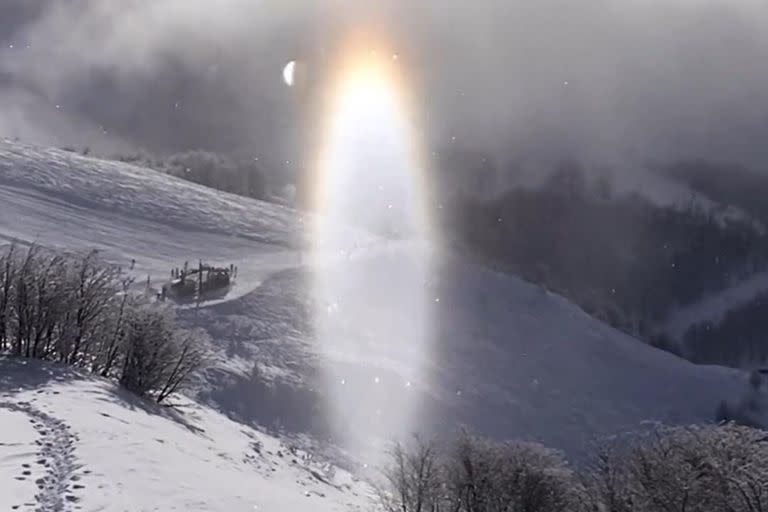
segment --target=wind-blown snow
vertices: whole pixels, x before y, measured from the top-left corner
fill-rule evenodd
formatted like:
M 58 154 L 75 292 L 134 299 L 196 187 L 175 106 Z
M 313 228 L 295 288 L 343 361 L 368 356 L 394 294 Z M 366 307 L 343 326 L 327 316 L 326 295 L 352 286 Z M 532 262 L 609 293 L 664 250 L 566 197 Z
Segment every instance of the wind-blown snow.
M 169 269 L 187 259 L 239 264 L 239 288 L 221 304 L 179 311 L 181 322 L 207 330 L 218 349 L 218 365 L 208 373 L 199 395 L 210 404 L 240 419 L 336 439 L 341 431 L 380 440 L 397 431 L 395 408 L 402 404 L 415 405 L 422 412 L 420 428 L 429 431 L 455 430 L 462 423 L 492 436 L 533 438 L 577 454 L 593 436 L 636 428 L 648 420 L 681 423 L 712 420 L 719 401 L 738 394 L 744 385 L 740 373 L 716 367 L 700 367 L 652 348 L 602 324 L 563 299 L 524 282 L 440 253 L 428 283 L 434 327 L 429 351 L 417 356 L 407 350 L 392 350 L 393 340 L 407 332 L 414 312 L 387 299 L 401 269 L 414 256 L 409 243 L 371 244 L 371 236 L 354 255 L 327 260 L 322 272 L 337 273 L 349 283 L 333 304 L 316 304 L 311 284 L 313 269 L 290 248 L 305 235 L 301 215 L 290 209 L 217 192 L 134 166 L 88 158 L 53 149 L 40 149 L 7 142 L 0 144 L 0 235 L 70 249 L 101 248 L 113 261 L 137 260 L 137 275 L 167 276 Z M 346 342 L 366 350 L 328 351 L 317 345 L 313 321 L 315 314 L 333 315 L 328 325 L 342 348 Z M 329 417 L 329 398 L 356 405 L 343 417 Z
M 705 322 L 719 323 L 724 317 L 728 311 L 746 304 L 760 294 L 768 290 L 768 272 L 761 272 L 753 275 L 748 278 L 714 294 L 705 297 L 699 301 L 681 308 L 671 314 L 665 325 L 665 331 L 675 338 L 680 339 L 685 333 L 687 329 L 697 324 Z

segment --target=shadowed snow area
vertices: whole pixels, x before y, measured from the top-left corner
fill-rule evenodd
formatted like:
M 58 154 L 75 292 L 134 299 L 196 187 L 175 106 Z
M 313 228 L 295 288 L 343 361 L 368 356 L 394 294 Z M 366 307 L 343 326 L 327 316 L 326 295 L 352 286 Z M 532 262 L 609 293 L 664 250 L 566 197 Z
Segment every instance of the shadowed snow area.
M 403 270 L 413 263 L 415 250 L 409 242 L 377 242 L 370 236 L 352 253 L 327 259 L 323 265 L 324 278 L 343 281 L 334 300 L 320 303 L 312 291 L 313 273 L 318 271 L 291 250 L 305 235 L 301 214 L 286 208 L 210 190 L 135 166 L 87 158 L 54 149 L 40 149 L 7 142 L 0 144 L 0 236 L 71 249 L 100 248 L 116 263 L 136 258 L 136 275 L 166 277 L 170 268 L 199 258 L 240 265 L 237 288 L 218 304 L 179 311 L 181 322 L 207 330 L 217 350 L 217 365 L 207 372 L 199 393 L 204 400 L 236 418 L 337 440 L 360 438 L 380 441 L 406 430 L 454 431 L 461 423 L 492 436 L 534 438 L 577 455 L 594 436 L 638 428 L 647 421 L 683 423 L 713 419 L 718 402 L 741 392 L 744 378 L 737 372 L 715 367 L 699 367 L 655 349 L 599 323 L 568 302 L 537 287 L 438 252 L 425 286 L 430 324 L 428 350 L 409 350 L 399 343 L 415 320 L 410 304 L 389 300 Z M 398 409 L 404 407 L 419 411 L 418 425 L 398 425 Z M 323 339 L 334 338 L 333 349 L 319 345 L 316 328 L 322 315 Z M 350 241 L 364 236 L 350 231 Z

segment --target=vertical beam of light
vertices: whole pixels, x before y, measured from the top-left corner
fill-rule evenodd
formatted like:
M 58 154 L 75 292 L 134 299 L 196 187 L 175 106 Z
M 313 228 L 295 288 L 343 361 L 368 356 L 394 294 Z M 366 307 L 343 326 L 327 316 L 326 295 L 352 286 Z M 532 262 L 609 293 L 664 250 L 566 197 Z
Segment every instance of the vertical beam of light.
M 371 440 L 386 442 L 419 429 L 419 389 L 423 389 L 430 351 L 432 323 L 429 312 L 428 274 L 431 266 L 430 225 L 426 211 L 425 172 L 415 114 L 398 56 L 367 44 L 355 44 L 331 71 L 332 81 L 322 113 L 323 125 L 316 174 L 315 199 L 317 214 L 313 234 L 313 286 L 315 306 L 314 329 L 324 369 L 326 412 L 336 442 L 356 455 L 371 455 Z

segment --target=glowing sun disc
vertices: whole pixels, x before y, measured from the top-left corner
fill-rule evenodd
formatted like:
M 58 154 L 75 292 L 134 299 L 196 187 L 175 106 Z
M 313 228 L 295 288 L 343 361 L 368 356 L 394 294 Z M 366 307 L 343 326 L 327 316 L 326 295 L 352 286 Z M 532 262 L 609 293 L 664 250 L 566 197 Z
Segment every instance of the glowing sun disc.
M 422 419 L 422 393 L 403 392 L 403 382 L 428 382 L 427 368 L 433 345 L 433 298 L 427 286 L 432 265 L 430 224 L 426 207 L 428 196 L 423 148 L 412 88 L 401 59 L 390 59 L 391 52 L 369 51 L 370 45 L 355 44 L 326 65 L 327 83 L 320 84 L 317 141 L 312 187 L 315 214 L 312 238 L 312 325 L 318 351 L 324 361 L 325 414 L 333 438 L 348 451 L 372 461 L 372 442 L 398 438 L 416 431 Z

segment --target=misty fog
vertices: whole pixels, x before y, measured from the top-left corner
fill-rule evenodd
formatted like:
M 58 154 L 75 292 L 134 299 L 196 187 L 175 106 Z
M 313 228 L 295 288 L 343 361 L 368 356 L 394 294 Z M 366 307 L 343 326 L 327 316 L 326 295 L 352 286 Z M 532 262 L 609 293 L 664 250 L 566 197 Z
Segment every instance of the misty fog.
M 572 158 L 630 169 L 633 162 L 694 157 L 741 163 L 760 170 L 767 155 L 768 115 L 768 6 L 763 0 L 625 0 L 582 2 L 567 0 L 510 1 L 400 0 L 365 2 L 346 0 L 222 0 L 106 1 L 92 0 L 4 0 L 0 6 L 0 135 L 33 142 L 87 146 L 101 152 L 141 149 L 160 154 L 195 148 L 259 156 L 261 160 L 292 174 L 306 150 L 298 134 L 306 120 L 302 95 L 282 83 L 281 70 L 290 59 L 310 63 L 307 88 L 321 73 L 326 54 L 351 27 L 367 27 L 385 35 L 407 67 L 410 84 L 426 113 L 426 137 L 433 148 L 452 147 L 485 152 L 500 162 Z

